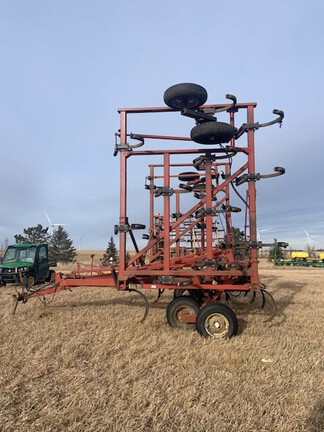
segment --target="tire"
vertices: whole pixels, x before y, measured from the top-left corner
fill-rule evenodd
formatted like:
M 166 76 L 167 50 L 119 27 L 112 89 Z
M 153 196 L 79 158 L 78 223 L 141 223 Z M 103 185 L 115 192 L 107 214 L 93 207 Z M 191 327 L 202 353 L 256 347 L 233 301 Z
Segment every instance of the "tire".
M 186 182 L 198 180 L 200 177 L 201 176 L 197 173 L 193 172 L 182 172 L 184 173 L 180 173 L 178 177 L 179 181 L 183 181 Z
M 184 321 L 185 316 L 190 315 L 197 315 L 199 309 L 199 305 L 195 300 L 190 297 L 185 296 L 181 296 L 172 300 L 169 304 L 167 308 L 166 315 L 169 325 L 173 328 L 191 329 L 195 329 L 196 325 L 195 323 L 188 323 Z
M 183 297 L 190 298 L 197 302 L 199 304 L 197 305 L 201 305 L 203 301 L 203 294 L 201 290 L 191 289 L 175 289 L 174 292 L 174 299 L 179 297 Z
M 30 288 L 32 288 L 35 284 L 36 280 L 35 282 L 35 278 L 34 275 L 28 275 L 27 277 L 26 284 L 27 282 L 27 287 Z
M 194 127 L 191 131 L 191 139 L 195 142 L 202 144 L 211 145 L 224 143 L 228 143 L 235 135 L 236 131 L 236 128 L 227 123 L 214 121 L 202 123 Z
M 185 108 L 195 109 L 199 107 L 205 103 L 207 99 L 208 95 L 206 90 L 201 86 L 196 84 L 190 83 L 181 83 L 172 86 L 165 91 L 164 96 L 164 101 L 166 105 L 173 109 L 177 110 L 181 110 Z
M 237 318 L 233 310 L 232 310 L 227 306 L 223 304 L 219 303 L 212 303 L 206 305 L 200 309 L 197 315 L 196 324 L 196 328 L 200 335 L 207 338 L 209 337 L 216 338 L 226 338 L 228 339 L 237 334 L 238 328 L 238 323 Z

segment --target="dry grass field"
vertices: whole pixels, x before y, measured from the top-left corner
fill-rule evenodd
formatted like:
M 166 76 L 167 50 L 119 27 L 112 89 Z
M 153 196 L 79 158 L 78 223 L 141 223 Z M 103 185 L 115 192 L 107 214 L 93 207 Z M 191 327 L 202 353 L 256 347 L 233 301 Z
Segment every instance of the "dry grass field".
M 79 288 L 57 294 L 53 302 L 45 306 L 37 298 L 18 306 L 16 315 L 12 316 L 12 287 L 1 288 L 0 295 L 1 318 L 0 335 L 0 431 L 5 432 L 49 431 L 138 432 L 273 432 L 320 432 L 324 430 L 324 323 L 324 269 L 290 268 L 274 268 L 271 264 L 261 263 L 262 280 L 276 299 L 281 312 L 272 322 L 264 322 L 265 315 L 256 312 L 253 307 L 235 306 L 239 321 L 239 334 L 230 340 L 205 340 L 194 331 L 173 330 L 166 324 L 165 311 L 172 293 L 164 294 L 159 302 L 155 302 L 155 291 L 148 294 L 151 307 L 148 319 L 142 324 L 138 324 L 144 310 L 140 297 L 130 293 L 121 293 L 105 288 Z

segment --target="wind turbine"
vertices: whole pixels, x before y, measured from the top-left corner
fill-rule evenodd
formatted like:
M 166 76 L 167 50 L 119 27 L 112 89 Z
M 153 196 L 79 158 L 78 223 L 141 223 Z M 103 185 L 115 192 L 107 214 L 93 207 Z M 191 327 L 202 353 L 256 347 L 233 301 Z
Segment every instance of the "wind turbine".
M 81 248 L 81 240 L 85 235 L 84 233 L 84 235 L 77 237 L 78 241 L 78 250 L 82 249 Z
M 257 229 L 257 241 L 260 242 L 261 240 L 261 233 L 264 232 L 272 230 L 274 228 L 266 228 L 264 229 Z
M 54 232 L 55 228 L 55 227 L 69 225 L 65 223 L 52 223 L 46 211 L 44 209 L 45 214 L 50 226 L 49 229 L 49 234 L 52 236 Z
M 315 237 L 310 234 L 303 228 L 304 233 L 305 232 L 307 239 L 307 245 L 309 242 L 310 246 L 312 242 L 313 243 L 317 242 L 317 240 L 315 240 L 311 237 Z

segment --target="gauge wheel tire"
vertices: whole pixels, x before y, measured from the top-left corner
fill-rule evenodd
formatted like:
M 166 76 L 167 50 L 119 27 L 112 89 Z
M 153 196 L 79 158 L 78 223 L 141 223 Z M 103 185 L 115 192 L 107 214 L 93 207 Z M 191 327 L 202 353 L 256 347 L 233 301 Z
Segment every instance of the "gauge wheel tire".
M 177 297 L 170 302 L 167 308 L 166 314 L 167 320 L 169 324 L 172 328 L 191 329 L 195 329 L 196 325 L 195 323 L 189 323 L 185 322 L 185 317 L 189 315 L 194 315 L 196 316 L 199 310 L 199 305 L 195 300 L 188 296 L 181 296 Z
M 234 137 L 236 132 L 236 128 L 227 123 L 214 121 L 202 123 L 194 127 L 191 131 L 191 139 L 195 142 L 202 144 L 211 145 L 224 143 L 228 143 Z
M 237 334 L 238 328 L 238 321 L 234 311 L 227 306 L 223 304 L 219 303 L 212 303 L 206 305 L 200 309 L 197 315 L 196 324 L 196 329 L 200 335 L 206 338 L 217 338 L 228 339 Z
M 29 275 L 28 277 L 27 275 L 26 281 L 27 287 L 30 288 L 34 286 L 35 284 L 35 279 L 34 275 Z
M 199 180 L 200 176 L 198 173 L 192 172 L 183 172 L 178 175 L 179 182 L 180 181 L 189 182 L 197 180 Z
M 164 101 L 166 105 L 173 109 L 177 110 L 181 110 L 185 108 L 194 109 L 198 108 L 206 102 L 208 95 L 206 90 L 201 86 L 197 84 L 189 83 L 181 83 L 172 86 L 165 91 L 164 96 Z

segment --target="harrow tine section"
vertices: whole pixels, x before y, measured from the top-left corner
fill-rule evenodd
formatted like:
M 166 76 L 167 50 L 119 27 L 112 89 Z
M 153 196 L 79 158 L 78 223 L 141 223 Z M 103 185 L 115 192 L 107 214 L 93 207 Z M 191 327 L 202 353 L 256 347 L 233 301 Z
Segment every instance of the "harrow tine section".
M 15 295 L 13 296 L 15 301 L 14 307 L 12 313 L 12 315 L 15 315 L 18 304 L 19 301 L 17 296 Z

